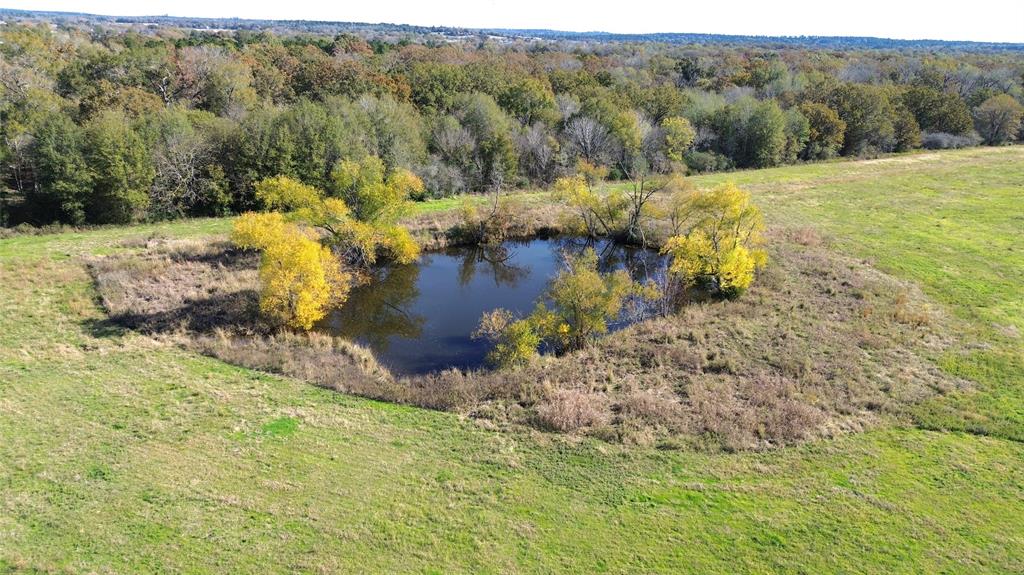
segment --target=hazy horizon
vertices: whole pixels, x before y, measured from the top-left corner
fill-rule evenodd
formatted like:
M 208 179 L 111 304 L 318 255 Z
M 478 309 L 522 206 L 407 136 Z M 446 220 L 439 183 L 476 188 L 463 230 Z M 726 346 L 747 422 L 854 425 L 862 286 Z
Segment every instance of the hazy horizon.
M 797 0 L 783 0 L 770 5 L 756 2 L 739 2 L 726 5 L 680 7 L 647 0 L 632 1 L 627 12 L 617 4 L 601 2 L 552 4 L 534 0 L 511 2 L 457 0 L 426 5 L 407 0 L 369 5 L 327 6 L 303 0 L 297 0 L 287 5 L 257 5 L 231 0 L 214 4 L 189 0 L 136 3 L 123 0 L 98 0 L 87 2 L 62 0 L 24 1 L 12 0 L 3 2 L 0 8 L 87 13 L 108 16 L 160 16 L 356 22 L 475 28 L 542 29 L 575 32 L 605 32 L 621 34 L 688 33 L 770 36 L 851 36 L 914 40 L 933 40 L 1024 43 L 1019 24 L 1024 18 L 1024 6 L 989 0 L 978 0 L 967 10 L 948 8 L 952 3 L 938 2 L 891 3 L 880 0 L 864 0 L 855 9 L 822 9 L 820 3 Z

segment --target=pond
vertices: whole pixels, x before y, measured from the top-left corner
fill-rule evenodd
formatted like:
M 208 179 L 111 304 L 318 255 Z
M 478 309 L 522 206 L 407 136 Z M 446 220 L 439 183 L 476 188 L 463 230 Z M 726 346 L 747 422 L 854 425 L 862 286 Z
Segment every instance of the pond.
M 317 330 L 355 341 L 371 348 L 379 361 L 393 372 L 399 374 L 422 374 L 454 367 L 462 369 L 483 367 L 489 347 L 488 343 L 470 338 L 483 313 L 500 307 L 524 315 L 532 311 L 550 281 L 562 269 L 565 256 L 593 247 L 599 256 L 601 271 L 627 269 L 636 280 L 659 279 L 665 275 L 666 260 L 654 251 L 617 245 L 607 241 L 588 242 L 577 238 L 551 238 L 507 243 L 494 247 L 457 247 L 438 252 L 427 252 L 414 264 L 384 266 L 374 271 L 370 282 L 353 289 L 342 307 L 334 311 L 320 323 Z M 617 329 L 629 324 L 630 318 L 621 318 L 609 327 Z

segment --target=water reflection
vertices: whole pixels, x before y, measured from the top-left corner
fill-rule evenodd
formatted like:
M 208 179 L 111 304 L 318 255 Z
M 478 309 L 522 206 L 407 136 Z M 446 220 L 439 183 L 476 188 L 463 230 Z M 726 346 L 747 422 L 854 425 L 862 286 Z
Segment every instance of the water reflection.
M 427 317 L 416 310 L 415 302 L 419 296 L 418 282 L 421 264 L 386 266 L 374 270 L 368 283 L 356 287 L 351 291 L 345 304 L 328 316 L 321 325 L 322 330 L 344 337 L 359 340 L 375 349 L 386 351 L 392 338 L 416 339 L 422 337 Z
M 448 250 L 450 254 L 463 259 L 459 271 L 459 281 L 462 286 L 468 285 L 478 273 L 482 273 L 492 278 L 496 287 L 506 286 L 513 287 L 528 274 L 528 269 L 514 262 L 515 246 L 509 243 L 495 246 L 476 246 L 465 248 L 456 248 Z
M 462 247 L 426 254 L 417 263 L 401 266 L 386 266 L 375 271 L 369 283 L 352 290 L 346 303 L 317 326 L 320 330 L 357 341 L 372 348 L 382 362 L 397 373 L 425 373 L 450 367 L 469 368 L 481 366 L 488 348 L 484 342 L 471 339 L 470 335 L 484 312 L 500 307 L 522 314 L 529 313 L 543 293 L 549 280 L 562 268 L 565 257 L 591 247 L 599 254 L 601 271 L 627 269 L 636 280 L 658 279 L 664 275 L 665 260 L 655 252 L 572 238 L 559 238 L 507 243 L 490 247 Z M 613 329 L 649 315 L 650 309 L 631 309 L 632 313 L 613 325 Z

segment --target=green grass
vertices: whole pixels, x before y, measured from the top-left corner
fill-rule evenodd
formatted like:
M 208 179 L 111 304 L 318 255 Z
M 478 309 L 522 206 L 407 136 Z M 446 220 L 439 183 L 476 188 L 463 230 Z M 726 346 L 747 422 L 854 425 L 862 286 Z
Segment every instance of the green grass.
M 0 261 L 20 260 L 29 261 L 48 258 L 61 259 L 84 254 L 108 254 L 119 249 L 125 240 L 157 235 L 163 235 L 179 237 L 201 237 L 216 234 L 228 234 L 231 229 L 232 218 L 204 218 L 198 219 L 172 221 L 132 226 L 105 226 L 80 232 L 74 231 L 45 235 L 21 235 L 6 239 L 0 240 Z
M 416 215 L 440 212 L 459 209 L 467 200 L 472 201 L 480 201 L 480 196 L 455 196 L 446 198 L 428 200 L 414 203 L 413 213 Z
M 772 222 L 788 225 L 810 225 L 827 231 L 841 250 L 872 261 L 879 269 L 917 282 L 924 291 L 960 319 L 958 337 L 971 348 L 940 359 L 939 364 L 948 372 L 978 384 L 974 391 L 928 403 L 918 411 L 920 424 L 929 427 L 998 435 L 1024 441 L 1024 217 L 1024 147 L 1013 147 L 901 156 L 870 162 L 820 164 L 697 178 L 699 185 L 712 185 L 730 179 L 752 191 Z
M 1024 192 L 1024 148 L 915 155 L 879 163 L 833 163 L 696 178 L 700 186 L 731 178 L 752 189 L 774 224 L 815 226 L 827 232 L 837 247 L 918 284 L 954 316 L 973 351 L 937 358 L 942 367 L 974 382 L 974 390 L 928 405 L 918 416 L 924 429 L 885 429 L 768 453 L 708 454 L 625 447 L 543 434 L 490 432 L 458 416 L 354 398 L 200 357 L 134 334 L 110 333 L 94 323 L 102 317 L 78 255 L 114 252 L 123 239 L 155 233 L 198 236 L 227 231 L 224 219 L 0 240 L 0 572 L 185 572 L 636 573 L 1007 573 L 1024 571 L 1024 444 L 1021 437 L 1022 339 L 1020 218 Z

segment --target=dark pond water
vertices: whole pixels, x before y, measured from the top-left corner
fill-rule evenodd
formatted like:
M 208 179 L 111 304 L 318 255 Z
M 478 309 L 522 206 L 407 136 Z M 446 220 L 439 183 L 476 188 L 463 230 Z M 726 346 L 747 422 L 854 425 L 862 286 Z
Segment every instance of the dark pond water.
M 462 247 L 424 254 L 418 262 L 408 265 L 383 267 L 375 271 L 372 281 L 351 291 L 345 304 L 322 321 L 319 330 L 356 341 L 371 348 L 380 362 L 396 373 L 421 374 L 453 367 L 463 369 L 483 366 L 488 343 L 470 338 L 483 313 L 501 307 L 524 315 L 532 311 L 550 280 L 562 269 L 565 255 L 579 252 L 589 246 L 599 254 L 602 271 L 626 268 L 636 280 L 657 279 L 664 276 L 665 260 L 654 251 L 619 246 L 609 243 L 560 238 L 506 243 L 496 248 Z M 611 327 L 618 328 L 629 323 L 629 319 L 623 317 Z

